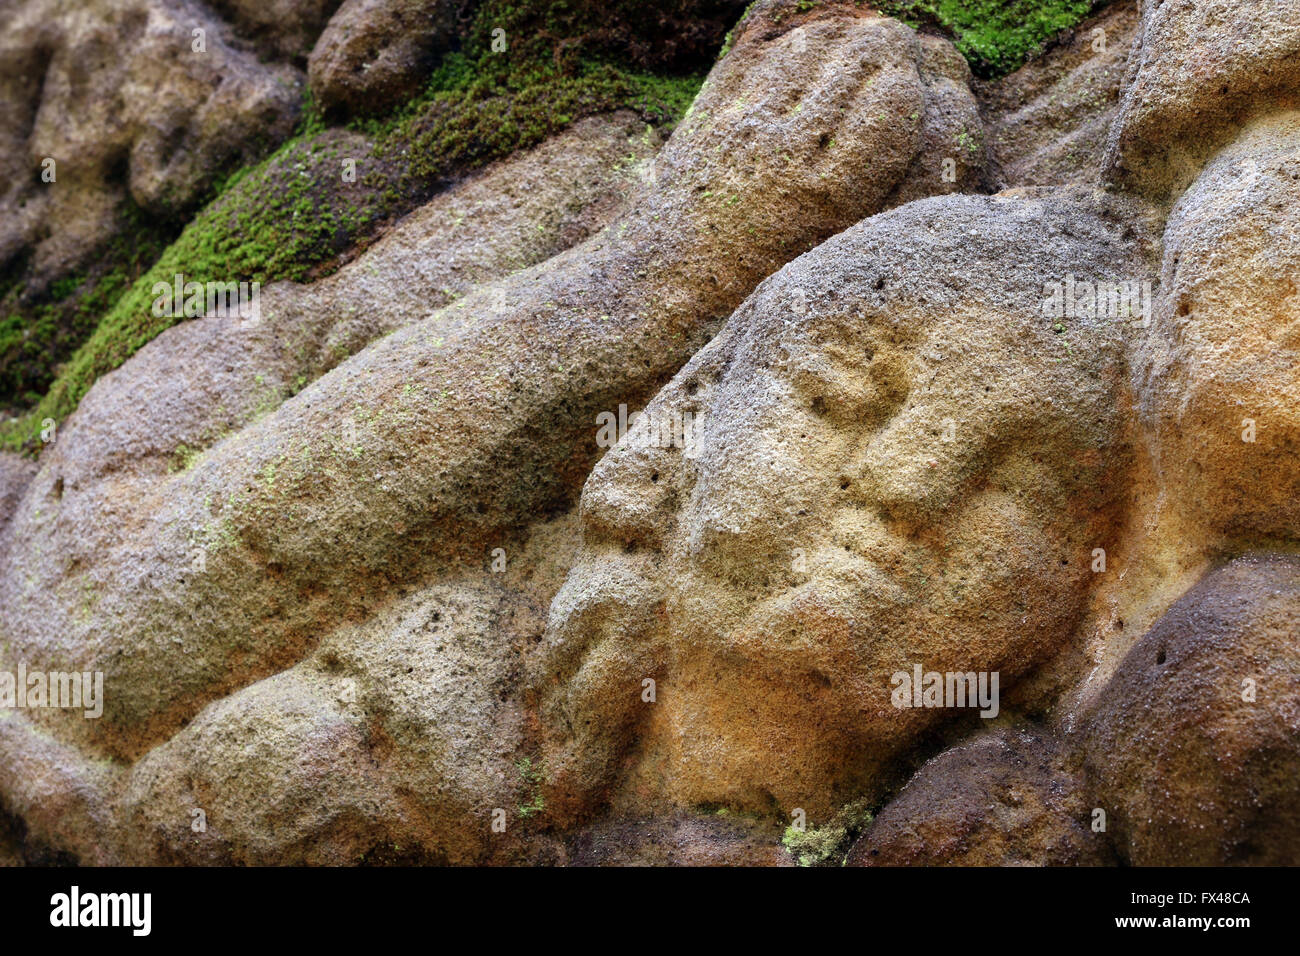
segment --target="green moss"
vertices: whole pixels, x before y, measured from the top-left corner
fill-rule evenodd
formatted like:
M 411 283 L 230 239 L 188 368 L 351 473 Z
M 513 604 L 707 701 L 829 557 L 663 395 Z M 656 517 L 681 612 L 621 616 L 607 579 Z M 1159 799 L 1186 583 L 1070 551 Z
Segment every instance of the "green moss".
M 1052 37 L 1087 17 L 1094 6 L 1094 0 L 886 0 L 880 5 L 883 11 L 915 27 L 924 24 L 936 25 L 953 38 L 954 45 L 966 58 L 977 77 L 992 78 L 1011 72 L 1029 59 Z
M 368 235 L 375 224 L 393 213 L 396 204 L 370 188 L 342 183 L 342 155 L 324 135 L 297 135 L 262 162 L 229 178 L 220 197 L 204 208 L 144 274 L 127 287 L 121 276 L 114 278 L 116 286 L 101 284 L 88 315 L 101 317 L 31 413 L 0 426 L 0 445 L 31 448 L 40 421 L 48 417 L 59 421 L 68 415 L 98 378 L 116 368 L 180 317 L 152 314 L 154 283 L 171 283 L 177 273 L 187 281 L 260 281 L 309 278 L 312 267 L 330 260 Z M 358 157 L 358 169 L 364 168 L 364 157 Z
M 646 121 L 660 126 L 672 123 L 686 110 L 703 80 L 702 64 L 681 74 L 655 73 L 631 66 L 611 48 L 606 28 L 609 21 L 634 21 L 647 15 L 645 5 L 635 0 L 616 0 L 601 4 L 569 0 L 516 4 L 503 0 L 483 2 L 470 26 L 461 51 L 446 56 L 420 95 L 390 117 L 355 123 L 354 127 L 376 138 L 380 155 L 402 154 L 410 164 L 409 174 L 420 181 L 436 181 L 535 144 L 582 117 L 621 108 L 636 110 Z M 492 51 L 495 31 L 504 31 L 505 51 Z
M 171 470 L 176 472 L 188 470 L 195 462 L 202 453 L 202 449 L 191 447 L 182 442 L 173 453 Z
M 60 277 L 41 293 L 33 295 L 25 291 L 20 275 L 25 263 L 15 264 L 8 281 L 0 281 L 0 372 L 0 404 L 31 405 L 48 389 L 56 375 L 56 370 L 94 330 L 100 319 L 159 254 L 166 244 L 166 229 L 148 221 L 139 210 L 128 201 L 118 235 L 101 249 L 88 270 Z
M 523 782 L 530 792 L 530 800 L 518 808 L 518 814 L 521 818 L 526 819 L 542 812 L 545 808 L 544 798 L 541 792 L 541 787 L 544 776 L 543 768 L 540 759 L 535 766 L 531 758 L 525 757 L 517 762 L 515 766 Z
M 420 180 L 442 180 L 465 168 L 476 166 L 538 143 L 574 122 L 577 118 L 621 108 L 635 109 L 647 122 L 665 126 L 686 111 L 704 77 L 663 77 L 625 71 L 599 61 L 583 61 L 568 76 L 543 67 L 534 73 L 508 77 L 506 84 L 496 83 L 493 77 L 478 77 L 466 88 L 438 91 L 420 113 L 406 119 L 384 138 L 379 155 L 392 155 L 399 150 L 409 155 L 409 174 Z
M 737 22 L 736 27 L 726 33 L 722 47 L 716 58 L 720 60 L 728 54 L 733 46 L 735 29 L 739 28 L 749 16 L 757 0 L 752 0 L 746 8 Z
M 819 827 L 811 827 L 801 830 L 792 825 L 785 830 L 782 840 L 783 845 L 801 866 L 816 866 L 825 864 L 835 859 L 842 860 L 855 839 L 867 828 L 873 818 L 865 799 L 844 806 L 826 825 Z

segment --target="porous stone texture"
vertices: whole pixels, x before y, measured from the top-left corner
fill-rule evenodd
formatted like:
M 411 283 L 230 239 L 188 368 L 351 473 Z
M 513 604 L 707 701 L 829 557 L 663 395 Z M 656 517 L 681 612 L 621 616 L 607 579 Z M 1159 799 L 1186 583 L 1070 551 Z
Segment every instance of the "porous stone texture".
M 0 777 L 4 790 L 3 808 L 25 822 L 25 848 L 37 847 L 43 857 L 75 861 L 83 865 L 109 865 L 122 862 L 118 838 L 118 816 L 114 811 L 113 798 L 121 770 L 107 760 L 89 760 L 74 747 L 58 741 L 28 719 L 34 710 L 0 709 Z M 17 668 L 6 665 L 12 674 Z
M 938 37 L 921 35 L 919 68 L 925 107 L 922 116 L 921 140 L 918 152 L 904 179 L 884 205 L 889 208 L 936 194 L 980 191 L 986 178 L 986 155 L 984 127 L 971 92 L 972 75 L 965 60 L 948 41 Z
M 67 609 L 88 624 L 106 574 L 123 569 L 114 553 L 134 521 L 152 513 L 174 479 L 201 463 L 204 451 L 271 411 L 306 382 L 382 333 L 411 322 L 487 281 L 544 258 L 607 222 L 640 185 L 641 159 L 651 156 L 658 141 L 628 113 L 586 120 L 537 148 L 491 167 L 411 214 L 362 256 L 332 276 L 310 285 L 275 283 L 263 292 L 259 323 L 232 318 L 204 318 L 176 325 L 99 383 L 41 457 L 49 483 L 38 496 L 29 496 L 26 528 L 45 526 L 63 552 L 20 546 L 11 582 L 34 597 L 34 576 L 20 562 L 47 560 L 48 581 L 63 581 L 85 569 L 79 600 Z M 66 666 L 65 649 L 46 644 L 48 656 L 33 654 L 21 643 L 5 659 L 47 660 L 52 668 Z M 210 541 L 191 547 L 176 570 L 184 577 L 204 566 Z M 338 444 L 338 454 L 358 461 L 363 451 L 357 436 L 335 432 L 326 437 Z M 6 593 L 4 635 L 11 640 L 20 632 L 14 612 L 22 601 Z M 34 464 L 11 456 L 6 471 L 27 485 Z M 0 536 L 0 552 L 22 534 Z M 103 560 L 88 561 L 89 554 L 102 548 Z M 260 481 L 274 483 L 277 472 L 273 468 Z M 122 516 L 124 525 L 106 520 L 110 512 Z
M 1300 860 L 1300 658 L 1300 556 L 1262 552 L 1246 554 L 1209 573 L 1186 593 L 1131 650 L 1082 725 L 1083 765 L 1092 801 L 1108 814 L 1108 830 L 1123 861 L 1133 865 L 1296 865 Z
M 1123 0 L 1106 6 L 1098 15 L 1080 24 L 1044 54 L 1002 79 L 975 84 L 988 137 L 990 180 L 998 187 L 1086 183 L 1100 180 L 1106 142 L 1117 112 L 1130 53 L 1136 40 L 1140 21 L 1138 0 Z
M 1017 196 L 932 198 L 865 220 L 792 263 L 765 283 L 647 408 L 639 427 L 596 465 L 581 497 L 584 550 L 555 602 L 533 678 L 541 699 L 553 801 L 579 815 L 603 804 L 651 809 L 712 803 L 765 814 L 802 808 L 821 821 L 842 803 L 879 785 L 880 771 L 950 710 L 899 708 L 891 702 L 892 675 L 900 671 L 999 671 L 1004 689 L 1070 638 L 1090 583 L 1088 553 L 1115 520 L 1128 457 L 1120 398 L 1126 385 L 1121 326 L 1107 319 L 1074 319 L 1059 331 L 1043 313 L 1044 283 L 1086 265 L 1093 275 L 1141 275 L 1145 266 L 1123 220 L 1090 194 L 1044 191 Z M 649 432 L 689 418 L 701 429 L 693 455 Z M 654 703 L 645 700 L 645 680 L 656 681 Z
M 1157 197 L 1175 197 L 1241 123 L 1279 109 L 1300 107 L 1300 0 L 1142 0 L 1140 35 L 1131 57 L 1119 114 L 1108 138 L 1105 166 L 1109 179 Z
M 113 385 L 156 360 L 160 370 L 193 350 L 169 352 L 165 334 L 92 390 L 50 449 L 9 533 L 21 552 L 5 559 L 6 659 L 104 671 L 111 693 L 100 722 L 45 710 L 32 718 L 87 753 L 138 764 L 117 787 L 147 858 L 267 861 L 274 857 L 335 862 L 386 842 L 417 848 L 422 859 L 478 860 L 499 851 L 485 840 L 486 811 L 515 802 L 519 781 L 499 777 L 518 747 L 508 731 L 458 785 L 442 754 L 408 738 L 415 726 L 397 704 L 375 699 L 370 724 L 336 710 L 325 654 L 341 626 L 364 626 L 418 580 L 436 603 L 466 602 L 470 662 L 490 687 L 485 661 L 500 653 L 498 592 L 473 581 L 498 542 L 522 541 L 529 524 L 570 504 L 596 455 L 595 413 L 640 402 L 698 348 L 758 281 L 796 254 L 880 207 L 896 192 L 921 149 L 926 105 L 920 40 L 899 23 L 847 5 L 781 24 L 754 14 L 653 166 L 629 208 L 596 236 L 541 265 L 477 290 L 381 339 L 265 414 L 167 472 L 163 456 L 179 435 L 154 440 L 144 422 L 181 420 L 192 429 L 200 405 L 163 386 L 154 397 Z M 253 725 L 268 726 L 309 775 L 322 759 L 351 769 L 302 825 L 268 837 L 266 808 L 243 784 L 256 776 L 237 749 L 213 762 L 211 739 L 243 740 Z M 202 794 L 217 807 L 217 839 L 195 845 L 185 804 Z M 392 785 L 371 779 L 376 736 L 395 726 Z M 435 771 L 448 781 L 395 819 L 406 775 L 424 790 Z M 310 791 L 301 780 L 283 780 L 273 791 L 293 805 Z M 202 335 L 242 383 L 215 327 Z M 370 630 L 361 642 L 409 655 L 410 640 L 387 644 Z M 476 697 L 455 684 L 475 714 L 501 695 Z M 373 659 L 338 652 L 346 667 L 378 667 Z M 406 634 L 398 610 L 375 628 Z M 156 452 L 148 458 L 108 452 L 137 444 Z M 133 415 L 112 411 L 131 395 Z M 431 604 L 409 606 L 415 621 Z M 440 739 L 423 723 L 418 736 Z
M 327 22 L 339 7 L 342 0 L 212 0 L 210 5 L 229 22 L 237 36 L 252 42 L 264 53 L 274 57 L 293 60 L 296 65 L 303 66 Z
M 46 461 L 59 461 L 64 493 L 92 502 L 110 475 L 116 498 L 139 498 L 223 438 L 272 410 L 319 376 L 388 332 L 416 322 L 485 284 L 550 257 L 600 229 L 618 213 L 641 184 L 643 161 L 654 155 L 659 138 L 630 112 L 585 119 L 539 146 L 488 167 L 405 216 L 371 247 L 337 272 L 312 283 L 274 282 L 261 289 L 257 316 L 204 317 L 173 326 L 103 381 L 81 404 L 79 413 L 60 434 L 67 455 L 50 448 Z
M 1073 646 L 1079 659 L 1059 672 L 1057 689 L 1046 691 L 1045 703 L 1059 703 L 1062 722 L 1073 726 L 1100 692 L 1134 643 L 1209 567 L 1254 548 L 1293 547 L 1300 535 L 1300 482 L 1295 465 L 1300 444 L 1297 314 L 1296 165 L 1300 153 L 1295 112 L 1281 111 L 1247 122 L 1176 200 L 1162 227 L 1159 271 L 1146 328 L 1135 328 L 1130 347 L 1132 395 L 1141 453 L 1126 523 L 1104 543 L 1106 561 L 1092 609 Z
M 507 275 L 546 260 L 596 234 L 623 211 L 644 186 L 649 163 L 663 143 L 660 134 L 628 111 L 584 119 L 533 149 L 512 156 L 467 179 L 404 218 L 357 261 L 314 283 L 276 283 L 265 290 L 268 316 L 282 335 L 287 332 L 304 343 L 280 376 L 286 386 L 312 380 L 389 332 L 432 316 L 439 309 Z M 270 357 L 250 363 L 263 370 L 276 364 Z
M 1061 743 L 1042 728 L 1026 725 L 995 729 L 978 735 L 928 761 L 876 818 L 868 831 L 854 846 L 845 863 L 851 866 L 934 866 L 1107 865 L 1116 862 L 1105 833 L 1092 831 L 1090 811 L 1078 776 L 1065 769 Z
M 683 813 L 641 820 L 609 819 L 582 829 L 569 839 L 564 863 L 577 866 L 791 866 L 795 863 L 781 847 L 779 830 L 774 832 L 771 825 L 752 819 L 719 814 L 704 816 Z
M 523 709 L 510 690 L 518 665 L 523 617 L 540 629 L 544 609 L 501 587 L 472 581 L 425 588 L 362 624 L 335 632 L 304 662 L 240 690 L 207 708 L 186 729 L 136 763 L 126 787 L 123 818 L 144 840 L 134 848 L 147 859 L 231 864 L 346 864 L 371 861 L 447 864 L 479 863 L 493 850 L 493 811 L 500 813 L 506 829 L 496 842 L 506 844 L 526 822 L 529 779 L 516 765 L 523 760 Z M 192 833 L 190 808 L 205 808 L 207 832 Z
M 303 74 L 284 62 L 265 62 L 235 39 L 228 26 L 206 6 L 175 0 L 26 0 L 7 4 L 0 46 L 0 168 L 6 186 L 0 197 L 0 264 L 10 265 L 24 258 L 29 287 L 38 288 L 76 267 L 119 230 L 128 201 L 157 216 L 176 216 L 194 206 L 220 173 L 255 159 L 290 133 L 297 118 L 303 90 Z M 42 178 L 47 159 L 53 160 L 53 182 Z
M 1204 535 L 1224 541 L 1262 535 L 1296 536 L 1300 529 L 1300 369 L 1300 153 L 1300 112 L 1283 112 L 1252 123 L 1208 165 L 1175 204 L 1164 235 L 1159 294 L 1154 303 L 1150 333 L 1141 343 L 1134 365 L 1140 412 L 1153 433 L 1158 484 Z
M 426 80 L 438 54 L 449 48 L 456 34 L 460 0 L 343 0 L 316 42 L 308 61 L 308 78 L 316 100 L 325 111 L 345 114 L 383 111 L 412 96 Z
M 1016 75 L 971 94 L 969 72 L 952 47 L 855 3 L 759 0 L 666 144 L 628 114 L 599 117 L 464 180 L 402 220 L 328 278 L 263 289 L 260 322 L 210 319 L 179 323 L 98 382 L 32 462 L 0 456 L 0 669 L 103 672 L 103 718 L 50 707 L 0 709 L 0 863 L 839 865 L 1036 864 L 1300 863 L 1300 354 L 1296 209 L 1300 208 L 1295 3 L 1168 0 L 1106 7 Z M 215 94 L 255 105 L 262 81 L 297 64 L 326 16 L 342 114 L 419 76 L 444 39 L 383 14 L 392 3 L 153 4 L 147 31 L 131 2 L 103 20 L 157 53 L 194 16 L 230 19 L 207 40 L 233 63 Z M 154 162 L 155 118 L 128 82 L 162 82 L 131 54 L 106 66 L 67 37 L 100 36 L 69 4 L 12 3 L 18 40 L 0 40 L 1 77 L 46 76 L 47 92 L 19 84 L 0 109 L 21 158 L 32 129 L 81 130 L 84 117 L 47 116 L 68 84 L 106 82 L 145 146 L 131 190 L 193 189 L 223 160 L 196 145 Z M 996 717 L 969 700 L 920 707 L 898 684 L 915 670 L 999 679 Z M 1152 281 L 1150 308 L 1131 314 L 1079 302 L 1088 285 Z M 1111 125 L 1101 189 L 1090 148 Z M 661 29 L 697 6 L 646 13 Z M 83 189 L 89 236 L 103 200 Z M 32 241 L 20 216 L 5 256 Z M 138 143 L 113 125 L 118 162 Z M 335 128 L 332 141 L 365 145 L 361 133 Z M 619 21 L 591 42 L 624 43 Z M 399 4 L 414 17 L 451 8 Z M 1138 38 L 1118 85 L 1129 30 Z
M 13 453 L 0 452 L 0 533 L 8 522 L 15 510 L 28 483 L 36 472 L 37 467 L 35 462 Z

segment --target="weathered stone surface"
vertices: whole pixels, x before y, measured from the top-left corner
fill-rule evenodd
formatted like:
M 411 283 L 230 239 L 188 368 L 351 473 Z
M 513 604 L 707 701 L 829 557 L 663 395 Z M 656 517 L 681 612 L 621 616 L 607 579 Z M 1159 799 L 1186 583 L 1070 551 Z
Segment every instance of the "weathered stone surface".
M 1080 24 L 1060 44 L 1003 79 L 975 84 L 987 130 L 991 178 L 999 188 L 1015 186 L 1092 183 L 1100 178 L 1105 145 L 1118 108 L 1130 52 L 1136 40 L 1139 24 L 1138 0 L 1123 0 L 1105 7 L 1097 16 Z
M 941 38 L 921 34 L 919 69 L 925 104 L 922 121 L 921 140 L 917 155 L 899 187 L 884 205 L 889 208 L 936 194 L 979 191 L 986 178 L 986 153 L 983 126 L 970 87 L 972 76 L 968 65 L 949 42 Z
M 120 770 L 108 761 L 88 760 L 74 748 L 56 740 L 27 718 L 34 712 L 0 709 L 0 777 L 4 791 L 4 807 L 25 822 L 24 848 L 40 850 L 42 856 L 61 854 L 84 865 L 108 865 L 119 862 L 117 830 L 118 819 L 113 803 Z
M 261 62 L 253 52 L 235 44 L 227 26 L 202 6 L 171 0 L 130 0 L 108 3 L 29 0 L 9 5 L 0 48 L 0 168 L 6 187 L 0 198 L 0 264 L 30 253 L 31 282 L 35 287 L 75 267 L 120 229 L 119 217 L 128 199 L 152 214 L 176 215 L 197 201 L 221 171 L 249 161 L 290 132 L 298 114 L 303 76 L 288 65 Z M 54 159 L 55 181 L 42 181 L 43 161 Z M 203 30 L 204 52 L 196 52 L 194 30 Z
M 1173 205 L 1164 227 L 1160 269 L 1148 327 L 1134 334 L 1131 347 L 1132 391 L 1142 453 L 1126 524 L 1104 543 L 1109 569 L 1101 576 L 1092 615 L 1073 643 L 1079 657 L 1041 702 L 1059 701 L 1068 721 L 1076 721 L 1103 689 L 1137 637 L 1149 630 L 1166 610 L 1212 566 L 1252 548 L 1291 547 L 1300 532 L 1300 428 L 1300 363 L 1295 276 L 1300 266 L 1296 222 L 1300 122 L 1295 112 L 1284 111 L 1251 121 L 1206 166 Z
M 36 462 L 13 453 L 0 452 L 0 534 L 16 509 L 23 493 L 37 469 Z M 0 536 L 0 548 L 3 548 L 3 537 Z
M 892 706 L 891 675 L 920 664 L 928 671 L 1000 671 L 1003 689 L 1067 640 L 1083 609 L 1090 549 L 1114 520 L 1128 459 L 1117 398 L 1125 386 L 1121 325 L 1106 319 L 1074 319 L 1059 333 L 1042 313 L 1044 283 L 1086 266 L 1094 276 L 1141 275 L 1145 267 L 1120 220 L 1087 194 L 1041 192 L 1018 195 L 930 199 L 866 220 L 795 261 L 763 285 L 647 408 L 645 422 L 703 418 L 698 458 L 636 432 L 599 462 L 582 493 L 583 551 L 551 610 L 544 652 L 535 666 L 556 806 L 580 813 L 612 797 L 616 807 L 715 804 L 766 813 L 802 808 L 819 818 L 877 785 L 880 768 L 949 711 Z M 657 681 L 657 702 L 642 700 L 645 679 Z
M 293 60 L 302 67 L 328 21 L 340 5 L 341 0 L 211 0 L 213 8 L 230 22 L 237 35 L 253 42 L 263 51 L 272 56 Z
M 95 486 L 111 477 L 121 498 L 128 479 L 137 480 L 136 498 L 226 436 L 274 409 L 309 382 L 386 333 L 415 322 L 493 280 L 553 256 L 608 223 L 640 184 L 641 162 L 653 154 L 659 139 L 629 112 L 584 120 L 538 147 L 488 167 L 407 215 L 353 262 L 315 283 L 274 282 L 261 290 L 260 319 L 205 318 L 174 325 L 88 395 L 72 423 L 60 432 L 61 448 L 48 450 L 48 462 L 59 461 L 65 491 L 95 500 Z
M 639 401 L 693 351 L 754 284 L 798 251 L 877 208 L 896 188 L 917 154 L 923 106 L 916 35 L 896 22 L 849 8 L 806 24 L 803 43 L 754 17 L 653 166 L 654 183 L 630 210 L 588 242 L 387 336 L 156 486 L 142 508 L 125 511 L 106 481 L 82 495 L 59 471 L 75 454 L 79 419 L 95 420 L 85 405 L 69 423 L 11 526 L 25 572 L 5 575 L 11 653 L 103 670 L 116 690 L 100 722 L 63 722 L 63 731 L 114 754 L 134 758 L 174 732 L 207 702 L 292 664 L 338 620 L 367 617 L 405 580 L 466 559 L 481 568 L 487 542 L 570 501 L 597 452 L 592 425 L 597 411 Z M 67 551 L 41 550 L 52 535 L 71 545 Z
M 1165 230 L 1160 281 L 1149 336 L 1142 342 L 1134 363 L 1140 413 L 1154 434 L 1157 480 L 1170 504 L 1215 545 L 1260 535 L 1300 536 L 1300 344 L 1300 144 L 1300 113 L 1288 112 L 1254 123 L 1211 161 L 1175 205 Z
M 357 261 L 315 285 L 276 284 L 265 290 L 262 323 L 246 328 L 236 319 L 202 319 L 174 327 L 100 384 L 43 457 L 51 483 L 28 502 L 31 522 L 44 525 L 53 504 L 61 517 L 53 536 L 66 551 L 21 548 L 24 562 L 47 560 L 48 581 L 63 581 L 94 548 L 111 555 L 128 525 L 108 518 L 118 514 L 126 523 L 152 510 L 177 471 L 192 466 L 205 448 L 279 405 L 284 396 L 381 332 L 412 321 L 489 279 L 545 256 L 595 229 L 613 215 L 639 183 L 637 159 L 651 154 L 657 141 L 632 116 L 587 119 L 539 148 L 494 166 L 409 215 Z M 96 600 L 98 572 L 91 572 L 69 613 L 84 616 Z M 32 656 L 59 667 L 69 666 L 64 648 L 46 642 L 46 653 Z M 5 636 L 16 633 L 15 602 L 6 594 Z M 181 571 L 201 566 L 204 552 L 195 549 Z M 32 579 L 24 569 L 10 579 L 30 589 Z M 32 646 L 23 644 L 8 661 L 16 661 Z M 113 568 L 117 559 L 109 556 L 102 567 Z M 85 731 L 84 723 L 73 720 L 73 730 Z M 10 538 L 0 536 L 0 553 Z
M 1084 769 L 1095 805 L 1107 811 L 1109 832 L 1123 860 L 1134 865 L 1295 864 L 1300 861 L 1300 609 L 1300 560 L 1294 555 L 1259 553 L 1237 558 L 1209 574 L 1178 601 L 1132 649 L 1083 724 Z
M 268 310 L 276 325 L 311 343 L 283 378 L 305 375 L 310 381 L 385 334 L 433 315 L 437 310 L 506 275 L 544 261 L 594 235 L 621 213 L 642 188 L 648 164 L 662 144 L 659 133 L 626 111 L 585 119 L 536 147 L 490 166 L 413 212 L 354 263 L 327 278 L 308 284 L 279 283 L 267 289 Z
M 1300 114 L 1294 111 L 1293 3 L 1111 5 L 1016 75 L 971 94 L 969 70 L 951 47 L 856 4 L 759 0 L 666 146 L 627 113 L 597 118 L 467 179 L 407 217 L 327 279 L 264 288 L 260 324 L 208 319 L 178 324 L 97 384 L 34 464 L 0 455 L 0 666 L 104 672 L 104 718 L 44 707 L 0 711 L 0 863 L 823 865 L 864 864 L 1300 863 L 1300 626 L 1300 393 L 1295 209 L 1300 207 Z M 74 87 L 123 99 L 87 152 L 106 173 L 77 195 L 89 237 L 121 209 L 123 172 L 158 211 L 227 160 L 182 132 L 174 158 L 128 155 L 161 129 L 137 92 L 160 84 L 152 66 L 95 59 L 118 28 L 156 53 L 197 19 L 217 25 L 208 45 L 237 64 L 212 94 L 207 73 L 178 70 L 153 108 L 257 92 L 268 75 L 292 77 L 325 18 L 339 9 L 318 51 L 337 85 L 336 117 L 413 87 L 468 6 L 398 5 L 414 17 L 444 10 L 444 32 L 381 17 L 393 4 L 217 0 L 208 8 L 135 0 L 98 20 L 60 4 L 12 3 L 18 40 L 0 40 L 0 127 L 14 171 L 42 130 L 70 138 L 88 121 L 44 114 Z M 725 1 L 621 15 L 582 41 L 661 65 L 702 42 L 710 23 L 659 49 L 649 39 Z M 897 675 L 923 671 L 998 674 L 1000 720 L 985 725 L 974 706 L 900 707 Z M 1157 278 L 1150 325 L 1098 311 L 1044 312 L 1053 283 Z M 650 403 L 617 445 L 597 416 Z M 1113 120 L 1108 193 L 1093 188 L 1101 133 Z M 1 249 L 25 270 L 32 218 Z M 366 137 L 337 127 L 322 136 L 359 154 Z M 1141 34 L 1118 108 L 1127 31 Z M 806 833 L 783 830 L 796 807 L 808 813 Z M 996 196 L 944 195 L 1010 184 Z
M 139 831 L 159 840 L 152 852 L 162 859 L 248 864 L 349 864 L 377 854 L 444 864 L 476 862 L 490 842 L 493 808 L 504 808 L 508 824 L 520 825 L 519 808 L 527 803 L 526 782 L 514 766 L 521 758 L 523 714 L 508 692 L 517 654 L 506 625 L 510 609 L 505 593 L 473 584 L 430 588 L 360 626 L 332 634 L 310 659 L 212 704 L 180 733 L 134 766 L 126 793 L 126 819 Z M 204 808 L 209 829 L 200 835 L 191 831 L 191 808 Z
M 756 820 L 723 815 L 705 816 L 676 814 L 644 820 L 605 820 L 582 829 L 569 839 L 565 864 L 580 866 L 791 866 L 795 863 L 781 848 L 779 830 Z
M 928 761 L 894 799 L 877 815 L 869 831 L 854 846 L 845 863 L 852 866 L 930 866 L 1105 865 L 1116 862 L 1106 836 L 1090 830 L 1091 810 L 1078 777 L 1067 770 L 1059 742 L 1041 728 L 1015 725 L 980 734 Z
M 120 851 L 139 861 L 240 864 L 407 862 L 442 864 L 506 862 L 547 850 L 535 826 L 544 807 L 538 800 L 541 768 L 517 687 L 522 654 L 541 634 L 547 605 L 559 586 L 577 540 L 572 520 L 541 524 L 500 573 L 419 586 L 365 622 L 334 631 L 304 662 L 211 704 L 185 729 L 135 764 L 125 788 L 121 818 L 131 838 Z M 207 830 L 196 835 L 190 823 L 194 808 L 203 809 Z
M 390 107 L 413 95 L 425 81 L 438 53 L 447 49 L 455 36 L 460 0 L 344 0 L 319 36 L 308 62 L 309 82 L 318 103 L 327 111 L 346 113 L 378 112 Z
M 1119 114 L 1107 143 L 1106 172 L 1116 182 L 1160 196 L 1174 196 L 1196 176 L 1202 165 L 1240 124 L 1277 109 L 1300 107 L 1300 0 L 1143 0 L 1140 37 L 1132 55 Z

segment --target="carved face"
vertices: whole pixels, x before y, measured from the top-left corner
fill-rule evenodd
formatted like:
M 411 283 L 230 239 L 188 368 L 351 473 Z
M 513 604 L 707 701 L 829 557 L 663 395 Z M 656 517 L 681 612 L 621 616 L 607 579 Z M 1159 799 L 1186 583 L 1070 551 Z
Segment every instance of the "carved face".
M 558 798 L 579 802 L 612 786 L 616 800 L 728 805 L 753 810 L 827 809 L 869 788 L 883 766 L 926 727 L 957 711 L 894 706 L 891 676 L 921 666 L 925 672 L 998 671 L 1003 688 L 1066 641 L 1080 614 L 1096 547 L 1105 547 L 1110 472 L 1121 465 L 1114 388 L 1122 374 L 1116 330 L 1097 323 L 1062 339 L 1019 287 L 999 301 L 937 306 L 923 283 L 894 293 L 865 271 L 829 284 L 799 261 L 763 286 L 646 410 L 651 423 L 694 415 L 701 430 L 698 458 L 632 433 L 595 468 L 581 499 L 584 548 L 552 608 L 544 661 L 539 670 L 545 718 L 556 731 L 550 754 Z

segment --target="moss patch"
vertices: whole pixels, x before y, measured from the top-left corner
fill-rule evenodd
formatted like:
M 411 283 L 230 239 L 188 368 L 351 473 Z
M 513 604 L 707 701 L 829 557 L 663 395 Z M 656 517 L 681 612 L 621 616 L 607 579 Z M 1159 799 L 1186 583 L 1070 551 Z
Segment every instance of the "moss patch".
M 520 818 L 527 819 L 543 812 L 545 808 L 545 803 L 541 788 L 545 776 L 540 757 L 535 765 L 530 756 L 519 759 L 515 766 L 529 797 L 528 801 L 518 807 L 517 812 Z
M 842 863 L 853 843 L 869 826 L 873 818 L 867 801 L 859 800 L 845 806 L 823 826 L 800 829 L 792 825 L 785 830 L 782 841 L 784 847 L 801 866 L 817 866 Z
M 172 234 L 166 227 L 150 222 L 138 208 L 127 202 L 121 228 L 85 271 L 63 276 L 44 289 L 33 289 L 24 285 L 25 260 L 12 263 L 7 279 L 0 279 L 0 408 L 30 406 L 49 388 L 59 368 L 96 327 L 100 319 L 158 257 Z
M 880 5 L 881 10 L 916 28 L 924 24 L 936 26 L 952 38 L 956 47 L 966 58 L 975 74 L 983 78 L 994 78 L 1015 70 L 1039 51 L 1045 43 L 1061 31 L 1075 25 L 1103 4 L 1088 0 L 885 0 Z

